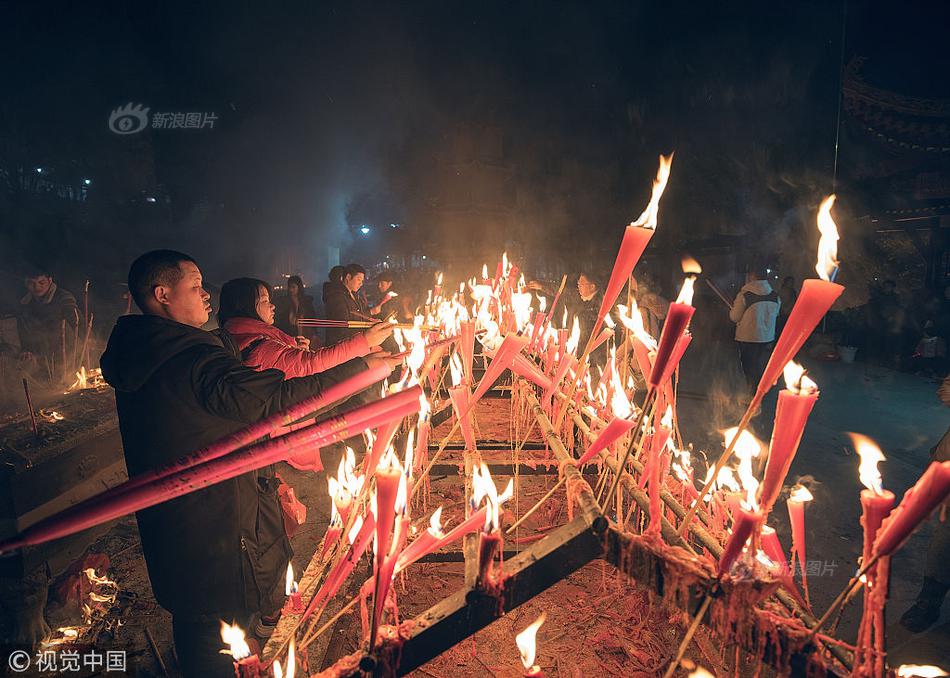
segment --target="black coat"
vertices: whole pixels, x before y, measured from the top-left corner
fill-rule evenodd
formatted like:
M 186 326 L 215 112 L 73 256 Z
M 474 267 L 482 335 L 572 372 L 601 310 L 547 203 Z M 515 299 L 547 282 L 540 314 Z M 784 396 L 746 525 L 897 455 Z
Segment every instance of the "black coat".
M 296 319 L 303 318 L 317 318 L 312 296 L 305 294 L 301 294 L 298 299 L 298 303 L 293 323 L 290 318 L 293 310 L 292 300 L 289 294 L 285 292 L 274 299 L 275 309 L 275 326 L 293 337 L 301 334 L 312 337 L 314 333 L 304 330 L 302 333 L 296 324 Z
M 120 317 L 101 360 L 103 375 L 114 388 L 126 463 L 130 477 L 158 468 L 317 393 L 329 385 L 366 368 L 361 358 L 312 377 L 286 380 L 280 370 L 257 371 L 244 367 L 214 334 L 159 317 L 137 315 Z M 137 520 L 152 587 L 157 601 L 174 615 L 270 613 L 281 605 L 284 570 L 292 552 L 283 530 L 275 480 L 264 470 L 251 472 L 137 513 Z
M 327 320 L 364 321 L 370 319 L 368 307 L 360 296 L 352 294 L 342 283 L 332 282 L 325 284 L 323 296 Z M 358 329 L 336 328 L 328 328 L 326 334 L 326 345 L 332 345 L 362 331 Z

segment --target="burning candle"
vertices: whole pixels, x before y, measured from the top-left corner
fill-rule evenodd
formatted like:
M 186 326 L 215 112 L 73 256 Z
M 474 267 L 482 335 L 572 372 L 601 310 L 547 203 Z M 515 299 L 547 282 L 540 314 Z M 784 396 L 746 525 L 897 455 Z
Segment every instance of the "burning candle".
M 544 675 L 539 665 L 535 664 L 537 640 L 537 634 L 539 629 L 544 622 L 546 617 L 544 612 L 526 628 L 516 636 L 516 642 L 525 671 L 524 676 L 531 678 L 543 678 Z
M 837 254 L 837 230 L 830 212 L 835 200 L 835 194 L 824 199 L 819 209 L 817 221 L 821 235 L 816 270 L 821 279 L 809 279 L 805 280 L 758 385 L 755 398 L 760 401 L 776 381 L 785 366 L 796 354 L 822 318 L 842 293 L 845 288 L 833 282 L 838 267 Z
M 676 302 L 671 303 L 669 309 L 660 338 L 655 358 L 648 382 L 651 388 L 656 388 L 665 382 L 671 375 L 676 366 L 674 359 L 675 348 L 683 342 L 682 338 L 695 311 L 692 302 L 695 274 L 690 273 L 685 280 L 683 287 Z M 685 349 L 683 345 L 679 357 Z
M 377 561 L 378 565 L 374 598 L 374 606 L 373 629 L 377 628 L 382 619 L 383 609 L 391 584 L 398 557 L 404 546 L 408 533 L 409 519 L 406 512 L 408 492 L 406 475 L 402 475 L 395 504 L 395 510 L 397 514 L 394 536 L 390 548 L 382 554 L 382 559 L 377 553 Z M 371 644 L 375 646 L 375 633 L 371 633 Z
M 647 206 L 638 219 L 627 226 L 608 282 L 598 314 L 598 319 L 592 330 L 590 341 L 600 329 L 604 317 L 614 306 L 622 288 L 627 283 L 632 272 L 654 234 L 657 224 L 659 202 L 668 181 L 673 154 L 669 156 L 660 156 L 658 172 L 653 183 L 651 198 Z
M 223 642 L 228 645 L 228 649 L 220 651 L 225 654 L 230 654 L 234 660 L 236 678 L 261 678 L 261 668 L 258 655 L 252 655 L 243 630 L 236 624 L 231 625 L 221 620 L 220 627 L 220 634 Z
M 381 557 L 389 552 L 396 511 L 396 502 L 400 489 L 400 483 L 403 476 L 401 467 L 394 452 L 391 447 L 375 472 L 376 486 L 376 500 L 377 512 L 376 527 L 377 571 L 379 567 Z
M 925 520 L 950 494 L 950 461 L 931 463 L 912 488 L 907 491 L 898 506 L 883 523 L 877 535 L 872 553 L 877 557 L 890 555 L 906 541 L 921 522 Z
M 283 614 L 291 614 L 298 615 L 304 612 L 305 608 L 302 599 L 297 582 L 294 578 L 292 564 L 288 563 L 285 581 L 285 594 L 287 599 L 282 610 Z
M 793 558 L 797 555 L 806 601 L 809 597 L 806 572 L 806 538 L 804 516 L 805 504 L 813 500 L 813 496 L 806 486 L 797 485 L 792 490 L 787 501 L 787 508 L 791 525 Z M 794 571 L 794 563 L 790 561 L 790 565 Z
M 445 536 L 441 526 L 441 518 L 442 508 L 441 506 L 430 516 L 430 524 L 428 528 L 399 554 L 395 572 L 398 573 L 420 558 L 429 553 L 431 549 L 435 548 Z
M 785 367 L 784 374 L 787 388 L 779 392 L 768 459 L 761 488 L 760 502 L 764 512 L 768 514 L 778 497 L 787 474 L 799 446 L 807 419 L 818 397 L 817 385 L 806 376 L 802 366 L 790 361 Z
M 742 552 L 747 542 L 761 527 L 764 522 L 765 517 L 762 512 L 740 508 L 733 525 L 732 531 L 724 547 L 719 561 L 718 570 L 718 576 L 725 575 Z
M 767 525 L 763 525 L 760 533 L 762 549 L 766 555 L 778 568 L 777 577 L 784 587 L 796 600 L 803 609 L 809 609 L 808 605 L 795 584 L 791 572 L 786 564 L 788 560 L 775 530 Z
M 472 406 L 486 393 L 505 370 L 510 368 L 516 355 L 527 345 L 528 338 L 509 333 L 504 339 L 501 345 L 495 353 L 495 357 L 490 364 L 470 400 Z
M 672 415 L 672 409 L 668 407 L 662 419 L 661 424 L 652 437 L 650 449 L 650 467 L 648 487 L 650 522 L 646 531 L 655 534 L 659 534 L 661 530 L 663 511 L 661 497 L 662 491 L 664 487 L 663 482 L 666 472 L 663 456 L 667 443 L 671 437 Z M 667 463 L 670 457 L 666 456 Z

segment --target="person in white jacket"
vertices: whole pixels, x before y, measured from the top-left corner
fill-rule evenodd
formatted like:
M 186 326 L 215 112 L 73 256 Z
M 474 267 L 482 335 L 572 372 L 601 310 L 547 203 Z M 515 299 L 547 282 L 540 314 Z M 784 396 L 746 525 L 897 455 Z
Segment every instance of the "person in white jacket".
M 775 337 L 776 322 L 781 304 L 781 300 L 768 281 L 766 269 L 751 269 L 746 276 L 746 282 L 737 295 L 730 311 L 730 318 L 736 325 L 735 339 L 739 347 L 740 362 L 749 393 L 753 395 L 768 362 Z

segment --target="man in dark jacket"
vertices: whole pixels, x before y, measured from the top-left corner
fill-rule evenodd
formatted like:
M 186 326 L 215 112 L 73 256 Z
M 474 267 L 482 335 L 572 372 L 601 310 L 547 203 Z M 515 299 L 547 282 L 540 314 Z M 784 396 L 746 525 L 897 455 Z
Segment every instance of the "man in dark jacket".
M 331 282 L 325 289 L 324 299 L 327 318 L 332 320 L 351 321 L 373 321 L 365 302 L 359 293 L 365 279 L 365 269 L 357 264 L 349 264 L 346 268 L 340 283 Z M 345 328 L 328 328 L 326 335 L 327 345 L 331 345 L 362 331 L 358 329 L 350 329 Z
M 72 356 L 75 329 L 80 321 L 75 295 L 57 285 L 49 271 L 44 268 L 37 268 L 30 271 L 23 280 L 28 293 L 20 300 L 20 306 L 17 316 L 18 330 L 21 346 L 21 359 L 31 370 L 46 360 L 62 369 L 63 337 L 63 322 L 66 328 L 65 336 L 67 356 Z
M 116 389 L 116 403 L 129 477 L 153 470 L 323 390 L 328 386 L 366 368 L 362 358 L 316 376 L 286 380 L 279 370 L 255 371 L 245 367 L 214 335 L 199 328 L 207 322 L 211 309 L 197 264 L 187 255 L 165 250 L 146 253 L 134 262 L 129 273 L 129 290 L 143 314 L 119 317 L 101 361 L 104 377 Z M 256 470 L 137 513 L 137 521 L 152 588 L 158 602 L 172 613 L 176 652 L 185 676 L 234 676 L 229 656 L 218 653 L 223 645 L 219 635 L 220 620 L 237 621 L 247 630 L 250 617 L 275 612 L 282 604 L 282 576 L 292 551 L 283 529 L 275 482 Z

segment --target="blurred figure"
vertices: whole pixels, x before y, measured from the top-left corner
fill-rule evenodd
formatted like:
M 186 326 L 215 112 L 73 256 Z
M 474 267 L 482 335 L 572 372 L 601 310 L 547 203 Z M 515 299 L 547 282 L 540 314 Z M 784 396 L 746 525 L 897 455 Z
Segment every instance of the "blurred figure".
M 346 321 L 363 321 L 372 320 L 367 306 L 359 293 L 365 280 L 365 269 L 358 264 L 349 264 L 345 268 L 339 282 L 331 279 L 324 288 L 324 298 L 327 319 Z M 328 328 L 326 334 L 327 345 L 331 345 L 360 332 L 358 329 L 350 329 L 345 328 Z
M 670 301 L 654 291 L 657 287 L 654 281 L 648 277 L 644 276 L 638 282 L 637 278 L 632 278 L 632 287 L 634 296 L 639 309 L 646 331 L 655 338 L 659 338 L 663 323 L 667 315 Z M 620 299 L 624 299 L 623 292 Z
M 751 269 L 746 276 L 746 282 L 737 295 L 730 311 L 730 319 L 736 324 L 735 339 L 739 348 L 740 362 L 749 395 L 753 395 L 768 362 L 775 337 L 776 320 L 781 306 L 781 300 L 768 281 L 765 267 Z
M 777 321 L 776 334 L 781 334 L 789 315 L 797 300 L 798 296 L 794 277 L 790 276 L 786 276 L 783 280 L 778 293 L 781 304 Z
M 62 370 L 63 340 L 63 321 L 66 325 L 66 354 L 71 357 L 74 340 L 74 332 L 79 323 L 79 313 L 75 296 L 57 285 L 49 271 L 44 268 L 34 268 L 28 272 L 24 280 L 27 293 L 20 301 L 17 317 L 18 331 L 21 348 L 20 359 L 28 370 L 35 371 L 47 361 Z
M 906 312 L 897 293 L 896 284 L 893 280 L 885 280 L 869 301 L 868 305 L 869 319 L 868 324 L 877 341 L 871 343 L 879 347 L 878 358 L 881 364 L 892 369 L 899 369 L 901 365 L 901 345 L 905 327 Z
M 300 276 L 294 275 L 288 278 L 286 293 L 275 298 L 275 325 L 284 332 L 292 336 L 302 335 L 310 339 L 315 338 L 316 334 L 313 328 L 297 328 L 297 318 L 317 318 L 312 296 L 305 293 L 305 286 Z
M 900 619 L 900 624 L 906 629 L 914 633 L 921 633 L 933 625 L 940 617 L 942 604 L 950 587 L 950 568 L 946 567 L 950 559 L 950 520 L 939 520 L 940 509 L 937 513 L 938 519 L 932 522 L 932 532 L 925 562 L 923 583 L 914 605 L 905 612 Z M 932 450 L 932 457 L 935 462 L 950 461 L 950 429 Z M 938 396 L 945 406 L 950 407 L 950 377 L 946 377 L 938 391 Z

